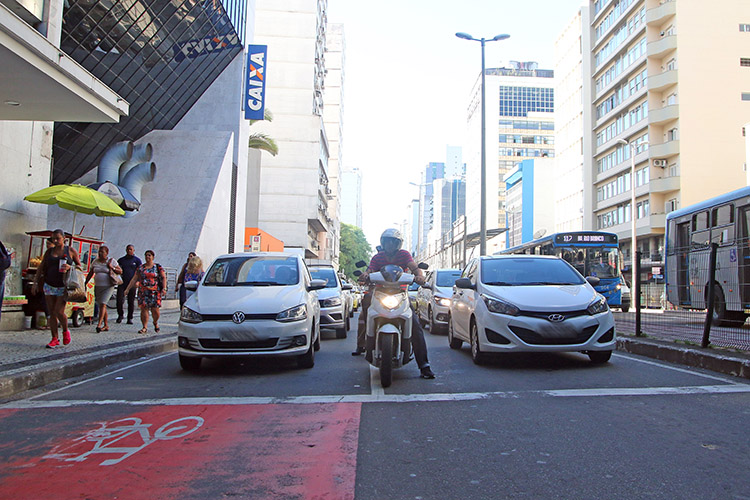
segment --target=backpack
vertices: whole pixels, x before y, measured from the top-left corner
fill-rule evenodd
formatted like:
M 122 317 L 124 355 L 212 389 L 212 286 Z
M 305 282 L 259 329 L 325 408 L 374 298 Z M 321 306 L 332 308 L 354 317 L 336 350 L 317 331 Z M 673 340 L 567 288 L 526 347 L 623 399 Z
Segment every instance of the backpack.
M 11 255 L 0 241 L 0 272 L 2 272 L 9 268 L 11 264 Z

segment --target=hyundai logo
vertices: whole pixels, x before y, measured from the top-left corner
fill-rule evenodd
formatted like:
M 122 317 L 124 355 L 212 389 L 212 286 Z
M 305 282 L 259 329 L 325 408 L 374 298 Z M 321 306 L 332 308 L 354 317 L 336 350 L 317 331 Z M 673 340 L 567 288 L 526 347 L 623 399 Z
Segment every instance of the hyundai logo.
M 232 321 L 237 324 L 241 324 L 245 319 L 245 315 L 243 312 L 240 311 L 236 312 L 232 315 Z
M 560 322 L 564 320 L 565 318 L 565 316 L 560 314 L 552 314 L 548 316 L 548 320 L 552 322 Z

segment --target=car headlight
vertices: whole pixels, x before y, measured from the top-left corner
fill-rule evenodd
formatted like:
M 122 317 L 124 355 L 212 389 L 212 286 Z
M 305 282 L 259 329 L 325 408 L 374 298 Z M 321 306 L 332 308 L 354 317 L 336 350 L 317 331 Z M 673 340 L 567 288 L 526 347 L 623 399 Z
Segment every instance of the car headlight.
M 325 299 L 321 299 L 320 302 L 321 307 L 331 307 L 338 306 L 342 304 L 342 299 L 338 296 L 334 297 L 333 297 Z
M 199 323 L 203 321 L 201 314 L 186 307 L 183 307 L 181 311 L 180 317 L 180 321 L 187 323 Z
M 593 315 L 599 314 L 608 311 L 608 307 L 607 302 L 605 297 L 599 294 L 596 299 L 588 306 L 587 310 L 588 314 Z
M 490 312 L 514 316 L 517 316 L 520 312 L 519 308 L 512 304 L 495 299 L 483 294 L 481 296 Z
M 618 283 L 615 288 L 616 290 L 620 290 L 622 287 L 622 285 Z
M 434 297 L 435 304 L 446 307 L 450 307 L 451 303 L 451 299 L 439 297 Z
M 380 293 L 379 292 L 375 298 L 386 308 L 392 310 L 398 308 L 404 300 L 404 295 L 400 293 L 395 295 Z
M 301 304 L 280 313 L 276 316 L 276 321 L 285 322 L 289 322 L 305 320 L 307 317 L 307 308 L 305 304 Z

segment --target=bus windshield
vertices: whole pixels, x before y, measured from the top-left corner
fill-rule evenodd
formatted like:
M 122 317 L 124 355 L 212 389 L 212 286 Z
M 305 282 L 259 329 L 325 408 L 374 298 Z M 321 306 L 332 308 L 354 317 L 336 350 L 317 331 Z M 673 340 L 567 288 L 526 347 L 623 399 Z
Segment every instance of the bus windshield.
M 587 248 L 560 248 L 557 255 L 567 261 L 576 268 L 581 275 L 586 276 L 595 276 L 601 278 L 615 278 L 620 276 L 618 261 L 618 250 L 615 248 L 597 247 L 591 247 Z

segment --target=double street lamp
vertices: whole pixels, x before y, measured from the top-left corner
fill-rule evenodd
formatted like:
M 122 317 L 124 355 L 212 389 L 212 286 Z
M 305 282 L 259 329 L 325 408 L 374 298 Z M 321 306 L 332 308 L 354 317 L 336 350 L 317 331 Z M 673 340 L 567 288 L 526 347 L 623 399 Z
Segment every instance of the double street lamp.
M 455 34 L 459 38 L 472 41 L 477 41 L 481 43 L 481 100 L 480 104 L 481 110 L 481 143 L 480 200 L 480 255 L 486 255 L 486 157 L 485 102 L 485 42 L 498 41 L 508 39 L 511 35 L 504 34 L 498 35 L 491 39 L 487 39 L 483 38 L 477 39 L 466 33 L 460 32 Z

